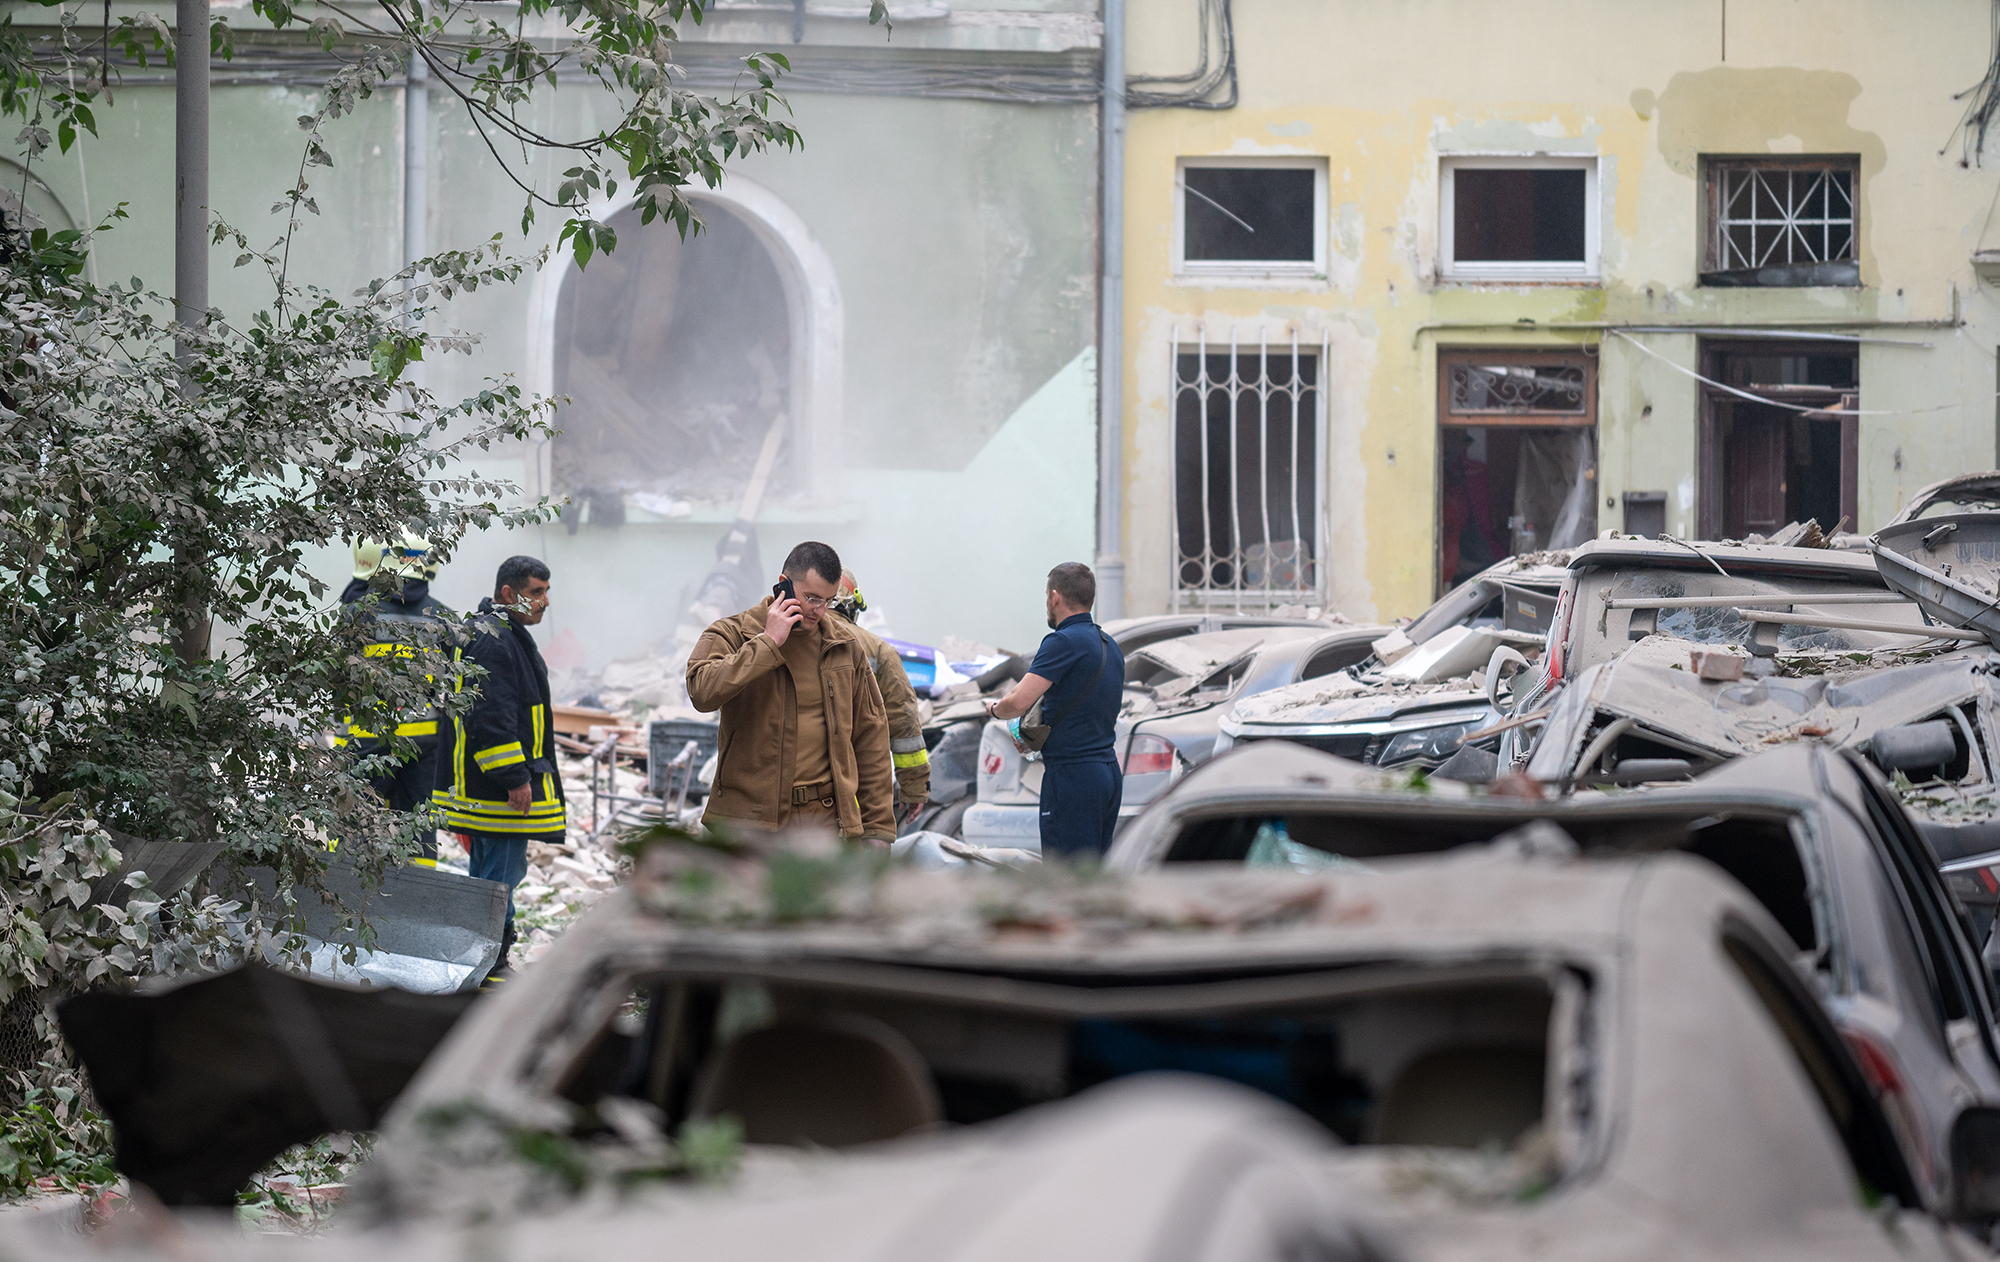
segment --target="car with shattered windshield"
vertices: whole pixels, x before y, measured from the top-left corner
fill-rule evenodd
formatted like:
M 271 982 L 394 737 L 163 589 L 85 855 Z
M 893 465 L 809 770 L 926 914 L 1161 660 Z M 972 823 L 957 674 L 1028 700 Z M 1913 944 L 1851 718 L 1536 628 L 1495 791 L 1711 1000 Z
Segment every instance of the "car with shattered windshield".
M 1486 845 L 1381 874 L 1186 869 L 1102 878 L 1053 869 L 940 878 L 854 856 L 778 855 L 766 867 L 711 852 L 649 851 L 634 884 L 600 903 L 513 987 L 473 1009 L 394 1108 L 354 1196 L 382 1228 L 347 1240 L 415 1257 L 478 1222 L 521 1256 L 668 1231 L 681 1248 L 726 1239 L 734 1256 L 930 1258 L 1011 1242 L 1022 1257 L 1101 1258 L 1111 1239 L 1173 1237 L 1191 1258 L 1352 1257 L 1339 1249 L 1215 1248 L 1260 1204 L 1303 1216 L 1286 1234 L 1340 1240 L 1376 1259 L 1604 1258 L 1644 1243 L 1654 1256 L 1949 1259 L 1978 1249 L 1926 1196 L 1855 1058 L 1791 965 L 1792 935 L 1737 883 L 1685 854 L 1650 854 L 1582 864 L 1530 847 Z M 712 1160 L 718 1119 L 741 1128 L 736 1172 L 697 1188 L 675 1177 L 635 1183 L 623 1200 L 590 1199 L 531 1169 L 526 1154 L 565 1151 L 576 1188 L 647 1164 L 672 1170 Z M 1094 1161 L 1064 1160 L 1046 1146 L 1059 1128 L 1097 1138 Z M 1971 1109 L 1959 1129 L 1962 1148 L 1985 1155 L 1994 1117 Z M 1953 1211 L 1972 1219 L 1993 1212 L 1967 1180 Z M 1272 1159 L 1271 1111 L 1291 1119 L 1283 1162 Z M 1238 1203 L 1244 1178 L 1269 1179 L 1269 1196 Z M 1194 1162 L 1174 1136 L 1203 1136 L 1208 1162 Z
M 1364 874 L 1398 872 L 1539 824 L 1559 829 L 1552 848 L 1591 862 L 1673 852 L 1696 856 L 1740 883 L 1788 935 L 1787 955 L 1854 1049 L 1933 1206 L 1950 1196 L 1954 1120 L 1969 1102 L 2000 1103 L 2000 1058 L 1994 978 L 1982 959 L 1978 939 L 1937 871 L 1938 863 L 1882 776 L 1858 755 L 1817 745 L 1789 745 L 1727 764 L 1688 784 L 1655 791 L 1524 800 L 1440 781 L 1413 793 L 1405 778 L 1274 741 L 1227 754 L 1178 785 L 1117 839 L 1106 862 L 1115 873 L 1212 864 Z
M 1126 649 L 1125 688 L 1115 730 L 1115 751 L 1124 774 L 1121 818 L 1129 818 L 1188 769 L 1208 759 L 1215 744 L 1221 718 L 1231 702 L 1300 680 L 1335 673 L 1370 654 L 1370 645 L 1389 628 L 1322 624 L 1256 625 L 1142 641 Z M 1039 800 L 1043 766 L 1038 755 L 1024 753 L 1015 742 L 1018 724 L 989 719 L 980 731 L 975 802 L 963 812 L 958 832 L 965 841 L 979 845 L 1040 851 Z
M 1275 739 L 1289 740 L 1367 764 L 1429 770 L 1449 762 L 1472 735 L 1475 755 L 1497 745 L 1499 736 L 1489 732 L 1512 694 L 1501 691 L 1504 681 L 1539 659 L 1552 626 L 1569 552 L 1524 555 L 1502 561 L 1448 593 L 1374 652 L 1344 671 L 1244 698 L 1221 720 L 1218 751 L 1241 743 Z

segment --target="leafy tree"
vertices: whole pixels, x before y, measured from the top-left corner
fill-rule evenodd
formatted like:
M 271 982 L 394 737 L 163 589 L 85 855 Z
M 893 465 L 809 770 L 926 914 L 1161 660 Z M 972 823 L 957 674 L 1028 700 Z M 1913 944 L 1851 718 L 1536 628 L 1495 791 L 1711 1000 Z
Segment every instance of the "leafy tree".
M 308 26 L 345 60 L 303 128 L 299 172 L 281 202 L 282 235 L 260 248 L 240 226 L 215 223 L 213 240 L 271 277 L 270 305 L 239 319 L 211 310 L 197 326 L 174 325 L 172 302 L 134 281 L 100 286 L 83 278 L 90 234 L 8 228 L 0 237 L 0 585 L 0 861 L 32 876 L 0 911 L 0 999 L 216 962 L 216 939 L 239 909 L 212 899 L 166 908 L 142 896 L 118 913 L 77 890 L 118 863 L 103 826 L 150 838 L 225 841 L 238 859 L 314 884 L 334 842 L 366 868 L 406 855 L 419 821 L 387 811 L 365 780 L 410 743 L 368 760 L 319 737 L 349 715 L 377 732 L 466 680 L 447 643 L 406 658 L 370 657 L 306 558 L 310 549 L 415 529 L 447 557 L 466 531 L 546 519 L 551 505 L 519 502 L 519 489 L 472 473 L 479 451 L 548 433 L 552 405 L 500 377 L 465 398 L 438 397 L 405 371 L 412 362 L 472 349 L 476 336 L 430 332 L 424 315 L 462 290 L 513 282 L 546 256 L 508 257 L 499 239 L 422 260 L 345 298 L 292 283 L 289 247 L 316 210 L 310 180 L 331 163 L 322 131 L 418 57 L 462 104 L 525 195 L 524 232 L 539 205 L 566 215 L 559 241 L 583 263 L 616 240 L 590 213 L 592 200 L 629 180 L 644 218 L 700 229 L 685 189 L 747 151 L 797 144 L 774 86 L 782 57 L 747 57 L 745 90 L 726 99 L 685 91 L 670 60 L 676 21 L 702 18 L 702 0 L 523 0 L 505 23 L 486 5 L 385 1 L 324 7 Z M 67 5 L 44 36 L 0 23 L 0 111 L 20 116 L 28 159 L 92 132 L 116 82 L 112 53 L 141 61 L 172 47 L 167 24 L 146 13 L 89 31 Z M 571 69 L 621 102 L 618 124 L 590 136 L 548 137 L 523 122 L 530 97 Z M 572 154 L 560 187 L 544 191 L 502 151 Z M 308 21 L 283 0 L 253 0 L 253 12 L 279 29 Z M 211 43 L 227 57 L 233 36 L 219 21 Z M 235 630 L 211 650 L 211 619 Z

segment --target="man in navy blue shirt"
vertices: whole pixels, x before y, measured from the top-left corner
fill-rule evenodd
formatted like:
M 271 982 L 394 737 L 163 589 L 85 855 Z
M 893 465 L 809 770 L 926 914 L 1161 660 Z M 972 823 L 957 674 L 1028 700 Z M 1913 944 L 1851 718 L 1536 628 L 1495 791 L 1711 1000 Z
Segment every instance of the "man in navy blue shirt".
M 1027 675 L 1003 698 L 986 704 L 989 716 L 1004 720 L 1022 717 L 1039 699 L 1043 723 L 1052 730 L 1041 752 L 1045 770 L 1040 795 L 1040 828 L 1043 856 L 1102 855 L 1110 846 L 1122 796 L 1122 776 L 1116 753 L 1116 724 L 1124 689 L 1124 660 L 1118 647 L 1090 618 L 1095 599 L 1095 578 L 1088 566 L 1071 561 L 1057 566 L 1048 575 L 1046 595 L 1048 623 L 1053 633 L 1045 637 Z

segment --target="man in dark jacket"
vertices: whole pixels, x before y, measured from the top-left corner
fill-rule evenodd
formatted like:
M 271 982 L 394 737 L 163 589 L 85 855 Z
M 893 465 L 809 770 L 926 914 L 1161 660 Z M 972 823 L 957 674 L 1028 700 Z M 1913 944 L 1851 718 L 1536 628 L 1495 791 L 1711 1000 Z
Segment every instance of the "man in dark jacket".
M 438 572 L 426 540 L 408 535 L 394 545 L 364 539 L 355 543 L 353 578 L 341 595 L 342 614 L 365 638 L 364 653 L 370 657 L 413 657 L 420 652 L 449 644 L 458 619 L 453 611 L 429 595 L 428 585 Z M 434 702 L 417 711 L 371 716 L 361 721 L 350 715 L 336 744 L 353 747 L 362 758 L 389 753 L 391 735 L 415 742 L 417 755 L 371 777 L 370 783 L 394 811 L 409 813 L 429 805 L 436 779 L 440 713 Z M 421 856 L 412 861 L 434 867 L 437 853 L 434 828 L 416 833 Z M 386 589 L 370 586 L 378 571 L 396 580 Z
M 1041 751 L 1045 770 L 1038 803 L 1042 850 L 1045 858 L 1105 853 L 1110 846 L 1122 798 L 1122 775 L 1116 753 L 1116 725 L 1124 690 L 1124 660 L 1120 649 L 1090 618 L 1096 592 L 1093 572 L 1080 562 L 1058 564 L 1048 576 L 1045 600 L 1050 634 L 1044 640 L 1027 674 L 1001 699 L 987 703 L 988 716 L 1006 721 L 1022 717 L 1038 699 L 1042 706 L 1042 723 L 1052 729 Z
M 486 671 L 469 711 L 453 720 L 441 751 L 434 802 L 447 827 L 468 836 L 470 846 L 469 875 L 507 883 L 510 893 L 507 926 L 496 974 L 506 963 L 515 938 L 511 890 L 525 876 L 528 840 L 562 843 L 566 834 L 566 809 L 561 779 L 554 761 L 547 668 L 527 628 L 541 622 L 549 603 L 549 568 L 536 558 L 515 555 L 500 564 L 494 598 L 484 599 L 469 624 L 461 657 Z

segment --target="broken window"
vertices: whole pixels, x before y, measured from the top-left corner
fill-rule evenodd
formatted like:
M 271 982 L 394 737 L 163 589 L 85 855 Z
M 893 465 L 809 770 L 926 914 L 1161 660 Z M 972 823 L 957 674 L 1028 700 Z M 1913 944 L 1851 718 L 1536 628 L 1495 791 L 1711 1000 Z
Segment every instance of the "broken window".
M 1596 358 L 1587 352 L 1563 350 L 1442 350 L 1439 363 L 1438 591 L 1448 591 L 1505 556 L 1574 546 L 1596 535 L 1595 478 Z
M 1594 158 L 1447 158 L 1442 169 L 1442 271 L 1447 278 L 1508 280 L 1585 279 L 1597 271 L 1596 162 Z
M 1706 161 L 1709 229 L 1701 279 L 1703 285 L 1733 287 L 1859 286 L 1856 246 L 1855 158 L 1815 158 Z
M 565 520 L 574 530 L 579 512 L 591 524 L 614 525 L 624 521 L 627 508 L 658 517 L 682 516 L 702 507 L 733 509 L 751 475 L 766 434 L 792 409 L 793 347 L 789 301 L 776 263 L 748 224 L 722 204 L 703 203 L 704 229 L 684 241 L 669 225 L 640 225 L 635 209 L 613 217 L 620 247 L 569 273 L 563 287 L 555 325 L 555 395 L 569 398 L 558 414 L 551 455 L 555 486 L 574 498 Z M 773 485 L 783 488 L 790 480 L 782 447 Z
M 1320 539 L 1318 455 L 1321 448 L 1319 367 L 1326 347 L 1303 350 L 1296 338 L 1276 345 L 1261 340 L 1254 350 L 1233 343 L 1228 351 L 1176 351 L 1172 381 L 1176 606 L 1186 603 L 1318 603 Z
M 1320 272 L 1325 269 L 1321 244 L 1325 214 L 1325 166 L 1319 160 L 1296 161 L 1209 160 L 1183 163 L 1178 171 L 1181 270 Z

